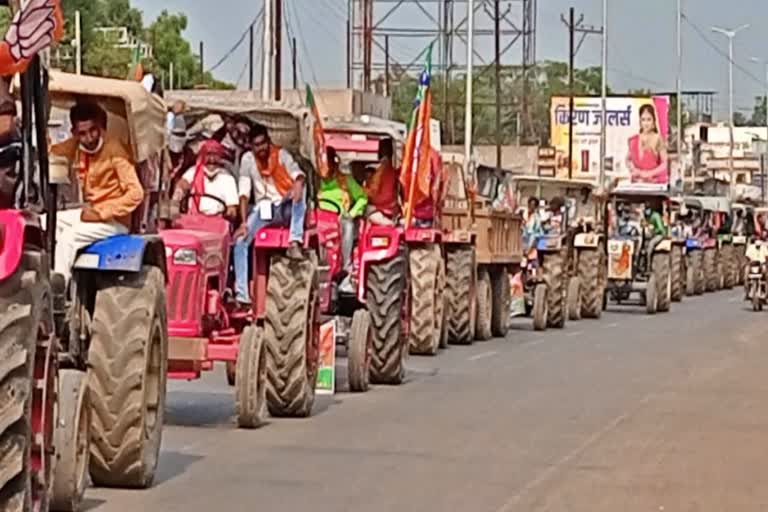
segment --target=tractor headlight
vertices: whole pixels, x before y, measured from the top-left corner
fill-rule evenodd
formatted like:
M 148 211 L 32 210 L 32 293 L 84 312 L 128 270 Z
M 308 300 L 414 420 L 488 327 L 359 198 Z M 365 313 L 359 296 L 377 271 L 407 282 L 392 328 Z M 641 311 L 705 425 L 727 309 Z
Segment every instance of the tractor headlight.
M 197 254 L 195 250 L 183 248 L 184 249 L 178 249 L 174 254 L 173 260 L 174 264 L 181 265 L 197 265 Z

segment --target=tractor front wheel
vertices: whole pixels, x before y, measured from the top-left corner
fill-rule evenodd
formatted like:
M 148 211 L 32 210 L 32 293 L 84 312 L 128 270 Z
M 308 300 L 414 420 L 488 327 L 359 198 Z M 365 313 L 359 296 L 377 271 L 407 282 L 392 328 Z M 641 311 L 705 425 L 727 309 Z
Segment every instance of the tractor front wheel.
M 358 309 L 353 314 L 349 336 L 347 355 L 348 363 L 348 375 L 349 387 L 351 392 L 364 392 L 368 391 L 370 383 L 370 375 L 372 344 L 371 314 L 365 309 Z
M 87 373 L 78 370 L 66 369 L 59 372 L 59 416 L 55 432 L 55 446 L 57 454 L 57 463 L 55 469 L 51 509 L 62 512 L 78 512 L 88 483 L 88 472 L 90 449 L 89 427 L 90 423 L 90 410 L 87 398 Z
M 456 249 L 448 249 L 446 256 L 446 297 L 447 301 L 446 312 L 446 323 L 448 335 L 448 342 L 452 344 L 467 345 L 472 343 L 475 336 L 476 304 L 475 297 L 476 289 L 474 248 L 462 248 Z
M 533 294 L 533 309 L 532 307 L 533 325 L 535 331 L 542 331 L 546 329 L 548 324 L 548 288 L 546 284 L 540 283 L 535 286 Z
M 486 341 L 492 338 L 492 307 L 493 299 L 491 277 L 486 269 L 478 270 L 477 282 L 475 338 L 480 341 Z
M 308 417 L 311 413 L 315 398 L 315 388 L 319 363 L 319 318 L 318 269 L 314 257 L 299 262 L 281 254 L 272 257 L 267 286 L 267 303 L 264 330 L 266 349 L 267 386 L 266 390 L 267 404 L 270 414 L 277 417 Z
M 236 420 L 239 428 L 253 429 L 262 426 L 266 413 L 266 368 L 265 353 L 262 329 L 249 324 L 241 333 L 236 364 L 236 372 L 237 376 L 235 388 L 236 399 L 235 404 Z

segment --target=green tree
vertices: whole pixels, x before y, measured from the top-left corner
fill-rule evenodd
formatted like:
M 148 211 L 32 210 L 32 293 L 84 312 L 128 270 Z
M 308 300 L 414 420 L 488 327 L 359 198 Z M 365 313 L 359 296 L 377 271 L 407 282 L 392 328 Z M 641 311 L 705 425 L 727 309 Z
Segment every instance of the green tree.
M 129 71 L 130 66 L 132 62 L 132 55 L 130 50 L 126 48 L 116 48 L 116 41 L 114 37 L 110 37 L 104 34 L 96 34 L 94 38 L 89 45 L 88 51 L 83 54 L 83 70 L 86 74 L 106 77 L 111 78 L 124 79 Z
M 765 96 L 759 96 L 755 98 L 755 104 L 753 108 L 753 112 L 751 118 L 751 125 L 756 126 L 765 126 L 766 122 L 766 102 Z

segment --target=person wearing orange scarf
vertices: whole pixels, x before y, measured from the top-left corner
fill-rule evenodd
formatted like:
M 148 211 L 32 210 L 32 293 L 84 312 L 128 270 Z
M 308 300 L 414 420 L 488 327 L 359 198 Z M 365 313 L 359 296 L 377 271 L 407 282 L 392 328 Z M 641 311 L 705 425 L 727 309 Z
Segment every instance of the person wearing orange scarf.
M 249 250 L 257 231 L 269 223 L 279 224 L 288 223 L 290 227 L 290 245 L 287 256 L 300 260 L 303 256 L 301 249 L 304 239 L 304 225 L 306 209 L 305 188 L 305 175 L 292 155 L 286 150 L 271 142 L 266 126 L 255 124 L 251 127 L 251 150 L 242 157 L 239 182 L 240 211 L 243 222 L 234 235 L 235 242 L 234 257 L 236 280 L 236 298 L 242 305 L 250 304 L 248 281 Z M 250 197 L 253 196 L 255 206 L 251 206 Z

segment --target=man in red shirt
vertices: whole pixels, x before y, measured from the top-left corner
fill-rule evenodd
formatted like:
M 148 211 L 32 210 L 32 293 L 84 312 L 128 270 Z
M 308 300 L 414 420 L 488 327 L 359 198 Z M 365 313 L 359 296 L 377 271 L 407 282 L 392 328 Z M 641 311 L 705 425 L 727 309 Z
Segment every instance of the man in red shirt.
M 398 170 L 393 166 L 394 145 L 391 137 L 380 140 L 378 154 L 380 164 L 366 183 L 364 188 L 368 196 L 368 205 L 365 214 L 372 223 L 380 225 L 394 225 L 393 219 L 398 212 Z

